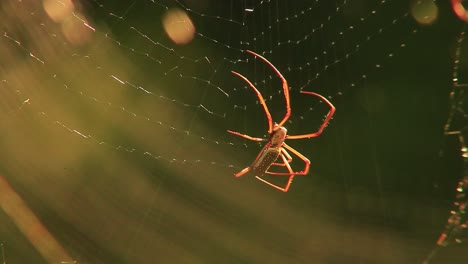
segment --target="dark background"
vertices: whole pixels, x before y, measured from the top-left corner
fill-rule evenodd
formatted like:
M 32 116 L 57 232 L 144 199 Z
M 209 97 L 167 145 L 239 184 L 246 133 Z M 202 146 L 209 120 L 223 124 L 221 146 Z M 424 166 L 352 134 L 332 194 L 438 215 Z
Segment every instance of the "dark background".
M 52 21 L 44 10 L 47 1 L 2 1 L 0 25 L 5 34 L 0 40 L 0 132 L 0 173 L 11 188 L 1 187 L 0 234 L 7 263 L 56 263 L 73 260 L 84 263 L 420 263 L 433 248 L 449 216 L 461 170 L 456 138 L 442 135 L 447 118 L 457 40 L 464 27 L 445 0 L 435 2 L 438 12 L 437 19 L 430 26 L 417 23 L 411 11 L 415 5 L 432 1 L 154 1 L 100 1 L 75 2 L 75 13 L 60 23 Z M 292 115 L 286 126 L 291 135 L 317 130 L 328 108 L 316 98 L 299 94 L 300 90 L 317 92 L 329 98 L 338 110 L 321 137 L 289 143 L 311 160 L 311 171 L 306 177 L 296 177 L 288 194 L 280 192 L 257 181 L 249 174 L 237 179 L 232 176 L 253 161 L 262 146 L 224 132 L 229 129 L 265 138 L 267 128 L 263 111 L 249 87 L 229 71 L 234 70 L 248 77 L 263 94 L 275 120 L 279 121 L 284 115 L 284 101 L 279 80 L 270 68 L 241 50 L 250 49 L 265 56 L 284 74 L 290 87 Z M 196 26 L 197 34 L 190 44 L 178 46 L 167 38 L 161 25 L 161 19 L 172 6 L 186 11 Z M 10 190 L 17 194 L 47 230 L 27 235 L 8 208 L 22 212 L 12 200 Z M 58 253 L 48 261 L 31 240 L 49 232 L 69 255 L 61 260 Z M 464 243 L 440 249 L 430 263 L 465 263 L 468 259 Z M 70 25 L 76 25 L 78 43 L 68 40 L 63 31 Z M 97 31 L 87 29 L 77 17 L 86 19 Z M 297 172 L 303 166 L 296 157 L 292 165 Z M 28 219 L 26 227 L 39 223 Z M 462 49 L 460 60 L 463 67 L 465 56 Z

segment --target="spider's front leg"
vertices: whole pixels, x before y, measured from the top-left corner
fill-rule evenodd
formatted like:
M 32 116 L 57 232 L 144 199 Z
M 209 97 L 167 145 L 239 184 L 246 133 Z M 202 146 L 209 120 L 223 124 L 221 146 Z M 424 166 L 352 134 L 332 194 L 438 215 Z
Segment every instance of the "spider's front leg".
M 266 139 L 252 137 L 248 135 L 233 131 L 229 130 L 227 130 L 227 132 L 247 139 L 258 142 L 265 142 L 269 140 Z
M 312 133 L 297 135 L 289 135 L 288 134 L 287 139 L 301 139 L 308 138 L 317 137 L 321 134 L 332 118 L 334 114 L 336 109 L 332 103 L 323 96 L 319 94 L 313 92 L 301 91 L 302 94 L 307 94 L 312 95 L 317 97 L 327 104 L 328 105 L 330 109 L 323 122 L 317 131 Z

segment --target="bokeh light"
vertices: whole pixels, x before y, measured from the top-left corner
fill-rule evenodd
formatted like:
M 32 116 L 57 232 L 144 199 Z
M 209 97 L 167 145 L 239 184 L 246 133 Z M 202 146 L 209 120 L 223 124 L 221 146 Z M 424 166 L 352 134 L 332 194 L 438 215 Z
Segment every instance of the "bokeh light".
M 411 6 L 410 11 L 413 18 L 420 24 L 424 25 L 428 25 L 432 24 L 437 20 L 439 12 L 439 10 L 437 6 L 434 2 L 433 0 L 413 0 L 411 4 Z
M 468 15 L 466 11 L 466 9 L 463 3 L 465 2 L 466 5 L 466 1 L 462 0 L 451 0 L 451 2 L 452 8 L 455 13 L 462 21 L 467 22 L 468 22 Z
M 63 21 L 65 19 L 71 15 L 75 8 L 73 3 L 69 0 L 60 1 L 54 0 L 44 0 L 43 2 L 43 6 L 45 11 L 52 20 L 58 23 Z
M 91 32 L 94 31 L 94 28 L 90 26 L 84 17 L 84 15 L 77 11 L 72 1 L 68 0 L 61 1 L 53 0 L 43 0 L 43 7 L 47 15 L 55 22 L 61 25 L 62 32 L 68 42 L 74 45 L 82 45 L 86 43 L 90 40 L 91 36 Z
M 163 19 L 163 26 L 165 31 L 168 36 L 174 43 L 182 45 L 190 42 L 194 37 L 195 32 L 195 28 L 191 20 L 187 14 L 183 11 L 174 7 L 173 9 L 168 10 Z
M 93 29 L 89 26 L 87 22 L 82 19 L 78 19 L 79 15 L 75 17 L 72 17 L 66 20 L 62 24 L 62 31 L 65 37 L 71 44 L 78 45 L 82 45 L 88 42 L 92 36 L 91 33 Z

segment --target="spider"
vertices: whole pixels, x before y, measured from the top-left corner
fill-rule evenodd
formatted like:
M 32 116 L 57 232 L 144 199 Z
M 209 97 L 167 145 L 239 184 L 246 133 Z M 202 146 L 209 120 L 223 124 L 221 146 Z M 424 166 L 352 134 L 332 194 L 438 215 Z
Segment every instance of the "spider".
M 252 83 L 245 77 L 239 73 L 232 71 L 232 73 L 245 81 L 253 90 L 256 94 L 265 112 L 268 123 L 268 139 L 252 137 L 248 135 L 229 130 L 227 131 L 234 135 L 242 137 L 246 139 L 258 142 L 267 142 L 251 165 L 236 173 L 235 176 L 239 177 L 251 171 L 255 174 L 255 178 L 268 185 L 284 192 L 288 191 L 295 175 L 308 175 L 310 163 L 309 159 L 296 150 L 285 143 L 285 139 L 300 139 L 318 137 L 323 131 L 334 114 L 335 108 L 325 97 L 313 92 L 301 91 L 302 94 L 308 94 L 318 97 L 328 105 L 330 109 L 322 124 L 316 132 L 307 134 L 293 135 L 287 135 L 287 129 L 283 126 L 287 121 L 291 114 L 290 100 L 289 93 L 289 89 L 287 81 L 271 62 L 262 56 L 250 50 L 245 51 L 261 59 L 270 67 L 274 70 L 281 80 L 284 92 L 286 105 L 286 113 L 283 119 L 278 123 L 273 123 L 271 115 L 262 95 Z M 283 176 L 290 176 L 284 186 L 280 186 L 272 183 L 262 178 L 264 174 Z M 292 158 L 288 150 L 304 161 L 305 165 L 303 170 L 299 172 L 294 172 L 290 165 Z M 286 167 L 289 172 L 271 172 L 267 170 L 273 165 Z M 281 162 L 276 162 L 279 157 Z

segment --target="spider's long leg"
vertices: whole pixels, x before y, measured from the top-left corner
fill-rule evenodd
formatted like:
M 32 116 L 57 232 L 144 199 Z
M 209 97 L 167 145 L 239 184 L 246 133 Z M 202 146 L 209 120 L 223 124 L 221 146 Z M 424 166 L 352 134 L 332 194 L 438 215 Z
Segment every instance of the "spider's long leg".
M 239 177 L 247 173 L 251 170 L 251 167 L 250 166 L 245 168 L 239 172 L 235 174 L 235 177 Z
M 251 82 L 245 77 L 239 73 L 235 72 L 236 71 L 231 71 L 232 73 L 236 75 L 242 79 L 253 89 L 257 96 L 260 101 L 260 102 L 263 107 L 267 118 L 268 124 L 268 133 L 271 134 L 273 129 L 272 118 L 268 108 L 262 95 L 261 94 Z
M 292 160 L 292 159 L 291 155 L 287 152 L 285 148 L 282 148 L 281 150 L 284 154 L 286 157 L 288 162 L 291 162 Z
M 327 104 L 330 108 L 330 110 L 327 115 L 319 129 L 316 132 L 307 134 L 295 135 L 289 135 L 285 138 L 290 139 L 299 139 L 316 137 L 320 135 L 328 124 L 334 114 L 336 109 L 331 102 L 321 95 L 313 92 L 301 91 L 301 93 L 313 95 L 318 97 Z
M 292 157 L 290 155 L 286 150 L 287 149 L 281 148 L 281 152 L 284 154 L 287 159 L 287 161 L 289 164 L 292 160 Z M 282 162 L 284 163 L 272 163 L 272 165 L 281 166 L 286 166 L 286 163 Z
M 289 118 L 291 114 L 289 90 L 288 84 L 286 80 L 277 68 L 270 62 L 267 59 L 260 55 L 252 51 L 248 50 L 245 51 L 259 58 L 269 65 L 275 72 L 279 77 L 281 79 L 285 97 L 286 105 L 286 113 L 283 119 L 278 125 L 278 127 L 280 127 L 284 125 Z
M 229 130 L 227 130 L 227 132 L 250 140 L 258 142 L 265 142 L 269 140 L 266 139 L 252 137 L 248 135 L 233 131 Z
M 252 167 L 253 166 L 250 166 L 245 168 L 239 172 L 234 175 L 237 177 L 239 177 L 251 171 Z M 264 152 L 270 145 L 270 143 L 267 143 L 262 149 L 257 156 L 253 164 L 255 164 Z M 249 137 L 254 140 L 255 139 L 257 139 L 258 138 L 252 138 L 249 136 L 245 135 L 235 132 L 233 133 L 237 133 L 236 135 L 242 136 L 246 136 Z M 255 140 L 256 141 L 261 140 L 259 141 L 264 141 L 263 139 L 258 139 L 259 140 Z M 230 131 L 231 132 L 232 134 L 232 131 Z M 268 140 L 264 140 L 266 141 Z
M 305 166 L 302 172 L 296 173 L 293 174 L 297 175 L 304 175 L 308 174 L 310 165 L 310 162 L 308 158 L 307 158 L 299 152 L 285 143 L 283 143 L 283 147 L 287 149 L 293 153 L 297 156 L 304 161 L 305 165 Z
M 291 184 L 295 175 L 286 158 L 284 154 L 282 152 L 281 156 L 285 165 L 287 168 L 289 172 L 284 174 L 290 176 L 285 186 L 283 187 L 281 187 L 270 182 L 258 176 L 256 176 L 256 180 L 257 179 L 268 185 L 284 192 L 286 192 L 288 191 Z M 272 174 L 268 172 L 267 172 L 265 173 Z
M 283 147 L 287 148 L 290 151 L 300 158 L 300 159 L 304 161 L 305 165 L 303 171 L 299 172 L 292 172 L 292 174 L 297 175 L 307 175 L 309 171 L 310 163 L 309 159 L 308 159 L 303 155 L 288 145 L 284 143 L 283 142 Z M 280 176 L 288 175 L 291 173 L 275 172 L 268 172 L 268 171 L 264 173 L 266 173 L 271 175 L 275 175 Z M 289 165 L 289 161 L 288 164 L 286 165 Z

